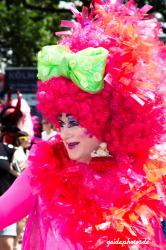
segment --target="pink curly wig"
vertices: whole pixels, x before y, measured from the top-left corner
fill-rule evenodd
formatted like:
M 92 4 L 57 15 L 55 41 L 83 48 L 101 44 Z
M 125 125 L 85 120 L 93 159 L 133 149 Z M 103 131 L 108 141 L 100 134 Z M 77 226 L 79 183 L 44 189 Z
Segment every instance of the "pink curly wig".
M 80 89 L 70 80 L 63 77 L 53 77 L 47 81 L 38 82 L 38 109 L 52 122 L 58 126 L 58 115 L 63 112 L 72 114 L 79 122 L 81 126 L 87 128 L 90 133 L 96 136 L 99 140 L 107 142 L 109 151 L 121 165 L 127 164 L 130 165 L 143 164 L 148 157 L 150 148 L 157 144 L 162 143 L 162 136 L 164 133 L 164 126 L 165 121 L 164 114 L 165 105 L 164 100 L 164 86 L 166 77 L 163 60 L 166 54 L 166 50 L 163 44 L 158 38 L 160 26 L 156 19 L 148 19 L 146 12 L 151 8 L 146 4 L 142 9 L 138 9 L 135 3 L 131 0 L 125 4 L 120 4 L 118 0 L 113 4 L 108 0 L 104 3 L 96 3 L 89 15 L 85 7 L 81 14 L 73 10 L 76 14 L 77 22 L 62 21 L 62 26 L 66 26 L 71 28 L 71 35 L 64 34 L 59 43 L 69 46 L 71 51 L 76 52 L 89 47 L 103 47 L 109 51 L 105 72 L 105 81 L 104 88 L 99 92 L 95 94 L 88 93 Z

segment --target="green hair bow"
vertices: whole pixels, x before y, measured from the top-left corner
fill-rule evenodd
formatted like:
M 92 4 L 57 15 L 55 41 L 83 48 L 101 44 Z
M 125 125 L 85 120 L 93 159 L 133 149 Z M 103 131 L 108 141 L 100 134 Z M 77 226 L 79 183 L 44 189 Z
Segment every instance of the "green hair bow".
M 103 79 L 104 75 L 106 60 L 108 55 L 108 51 L 102 47 L 94 48 L 90 47 L 86 49 L 80 51 L 76 53 L 71 52 L 68 47 L 63 45 L 53 45 L 51 46 L 47 46 L 43 47 L 41 51 L 38 54 L 38 78 L 43 81 L 47 80 L 54 76 L 57 77 L 62 76 L 70 79 L 79 87 L 86 92 L 95 93 L 102 89 L 104 81 Z

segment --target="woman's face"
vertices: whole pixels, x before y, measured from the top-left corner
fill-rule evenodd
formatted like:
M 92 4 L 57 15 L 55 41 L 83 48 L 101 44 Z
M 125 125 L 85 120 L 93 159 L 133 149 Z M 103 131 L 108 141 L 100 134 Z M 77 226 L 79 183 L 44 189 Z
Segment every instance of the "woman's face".
M 82 128 L 74 118 L 72 115 L 63 113 L 62 114 L 59 118 L 60 130 L 61 137 L 67 150 L 70 159 L 78 161 L 78 162 L 89 163 L 91 156 L 92 151 L 97 149 L 100 143 L 96 137 L 89 134 L 86 129 Z

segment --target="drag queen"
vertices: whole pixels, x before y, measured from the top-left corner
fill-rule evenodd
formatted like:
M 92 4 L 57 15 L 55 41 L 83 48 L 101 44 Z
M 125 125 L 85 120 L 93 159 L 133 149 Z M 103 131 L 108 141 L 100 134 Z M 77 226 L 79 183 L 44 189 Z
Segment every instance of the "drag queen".
M 81 13 L 72 8 L 77 21 L 62 21 L 62 25 L 71 29 L 67 31 L 58 33 L 62 37 L 58 45 L 47 46 L 42 49 L 38 56 L 38 77 L 40 81 L 38 85 L 38 108 L 48 120 L 60 129 L 60 136 L 51 139 L 47 142 L 40 142 L 32 148 L 29 159 L 28 167 L 6 194 L 0 198 L 0 229 L 30 214 L 26 227 L 23 243 L 23 250 L 49 250 L 128 249 L 136 250 L 140 249 L 149 250 L 166 249 L 164 237 L 160 222 L 166 216 L 165 211 L 166 200 L 165 187 L 165 164 L 166 156 L 164 143 L 165 139 L 165 76 L 164 60 L 166 53 L 166 48 L 158 39 L 160 26 L 156 19 L 149 19 L 147 13 L 151 8 L 148 4 L 139 10 L 132 0 L 123 5 L 119 0 L 113 3 L 107 1 L 96 1 L 89 12 L 85 7 Z M 91 158 L 91 154 L 103 141 L 107 143 L 109 156 Z

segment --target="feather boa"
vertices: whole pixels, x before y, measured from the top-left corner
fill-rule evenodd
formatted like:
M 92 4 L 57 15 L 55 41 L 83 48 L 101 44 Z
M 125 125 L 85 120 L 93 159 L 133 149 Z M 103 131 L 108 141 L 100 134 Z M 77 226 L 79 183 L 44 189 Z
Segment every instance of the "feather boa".
M 118 167 L 111 157 L 93 158 L 89 165 L 74 162 L 70 161 L 68 157 L 62 142 L 58 139 L 48 142 L 41 142 L 33 147 L 29 160 L 31 170 L 31 174 L 30 178 L 33 192 L 41 198 L 42 202 L 41 208 L 43 216 L 49 225 L 49 220 L 55 220 L 58 227 L 63 237 L 69 238 L 73 242 L 80 242 L 84 249 L 120 249 L 122 246 L 122 242 L 130 242 L 123 245 L 123 249 L 158 249 L 161 243 L 160 218 L 164 216 L 164 207 L 161 201 L 161 197 L 164 192 L 161 184 L 165 184 L 160 171 L 164 171 L 164 167 L 157 170 L 154 163 L 155 159 L 144 166 L 147 173 L 147 178 L 145 173 L 129 168 L 126 169 Z M 132 241 L 137 241 L 137 244 L 132 244 Z M 116 244 L 115 241 L 121 242 Z M 131 248 L 134 246 L 139 248 Z M 115 244 L 112 244 L 113 240 Z

